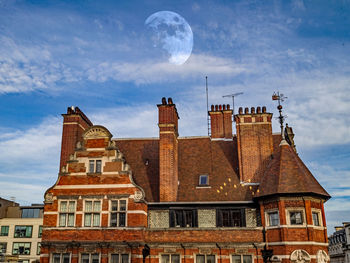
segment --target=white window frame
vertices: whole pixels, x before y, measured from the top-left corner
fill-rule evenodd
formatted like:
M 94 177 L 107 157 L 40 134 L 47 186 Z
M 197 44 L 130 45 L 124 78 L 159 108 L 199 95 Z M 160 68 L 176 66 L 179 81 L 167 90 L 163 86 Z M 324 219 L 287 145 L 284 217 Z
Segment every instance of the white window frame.
M 323 226 L 322 213 L 321 209 L 312 208 L 311 210 L 312 224 L 314 227 L 318 227 L 322 228 Z M 313 217 L 313 213 L 317 213 L 318 214 L 319 226 L 315 225 L 314 222 Z
M 121 255 L 128 255 L 128 263 L 132 262 L 131 261 L 131 254 L 129 253 L 117 252 L 113 252 L 109 254 L 108 261 L 110 263 L 112 262 L 112 255 L 114 255 L 118 254 L 119 256 L 119 262 L 117 263 L 121 263 Z
M 272 209 L 270 210 L 266 210 L 265 213 L 265 222 L 266 226 L 271 227 L 279 227 L 280 225 L 280 219 L 279 210 L 277 209 Z M 269 214 L 275 213 L 277 212 L 278 218 L 278 224 L 276 225 L 271 225 L 270 218 Z
M 102 173 L 103 166 L 103 162 L 102 159 L 88 159 L 88 167 L 87 167 L 88 169 L 87 170 L 89 174 L 94 174 L 94 173 L 98 174 Z M 100 161 L 101 163 L 100 171 L 97 171 L 97 161 Z M 93 162 L 93 171 L 90 170 L 90 162 Z
M 295 228 L 302 227 L 306 227 L 306 216 L 305 209 L 302 207 L 290 207 L 286 208 L 286 217 L 287 225 L 290 227 L 297 227 Z M 302 216 L 302 220 L 303 220 L 302 224 L 291 224 L 291 220 L 290 215 L 291 212 L 301 212 Z
M 197 263 L 197 256 L 205 256 L 205 262 L 203 263 L 207 263 L 207 256 L 214 256 L 215 259 L 214 260 L 215 263 L 217 262 L 218 258 L 216 254 L 205 254 L 197 253 L 199 254 L 195 254 L 195 263 Z
M 109 202 L 109 209 L 108 226 L 111 227 L 115 227 L 120 228 L 127 227 L 128 225 L 127 216 L 128 218 L 128 198 L 121 198 L 119 199 L 111 199 Z M 117 226 L 111 226 L 111 221 L 112 213 L 117 213 L 117 214 L 121 213 L 125 213 L 125 226 L 119 226 L 119 216 L 117 216 Z M 120 200 L 125 200 L 126 202 L 126 210 L 124 211 L 120 211 Z M 112 201 L 118 201 L 118 211 L 112 211 Z
M 179 257 L 179 263 L 183 262 L 182 261 L 181 258 L 181 254 L 179 253 L 160 253 L 159 256 L 159 263 L 162 263 L 162 256 L 169 256 L 169 263 L 172 263 L 171 257 L 174 255 L 178 255 Z
M 97 253 L 93 252 L 89 253 L 87 252 L 83 252 L 79 254 L 79 263 L 82 263 L 82 255 L 84 254 L 88 254 L 89 256 L 89 263 L 92 263 L 92 258 L 91 260 L 92 255 L 93 255 L 97 254 L 99 259 L 99 263 L 101 263 L 101 253 L 95 252 Z
M 88 227 L 92 228 L 101 227 L 102 215 L 102 210 L 103 200 L 101 199 L 84 199 L 83 202 L 83 218 L 82 227 L 84 227 L 88 228 Z M 93 216 L 94 214 L 98 214 L 100 215 L 99 220 L 99 224 L 98 226 L 94 226 L 93 223 Z M 91 222 L 90 226 L 85 226 L 85 215 L 87 214 L 91 214 Z M 100 210 L 99 212 L 93 211 L 94 203 L 95 202 L 96 202 L 99 201 L 100 203 Z M 92 211 L 86 212 L 86 202 L 88 201 L 92 202 Z
M 207 174 L 201 174 L 200 176 L 199 174 L 199 179 L 198 186 L 209 186 L 209 175 Z M 207 184 L 201 184 L 201 179 L 202 177 L 206 177 L 207 179 Z
M 232 257 L 235 256 L 240 256 L 240 261 L 241 263 L 245 262 L 243 260 L 243 256 L 250 256 L 252 261 L 250 262 L 254 263 L 254 255 L 252 254 L 231 254 L 230 257 L 230 263 L 233 263 Z
M 75 227 L 76 223 L 76 214 L 77 204 L 76 200 L 64 199 L 60 200 L 59 201 L 58 212 L 57 223 L 57 227 Z M 73 214 L 74 219 L 73 222 L 73 226 L 68 226 L 68 214 Z M 62 214 L 66 214 L 65 224 L 64 226 L 60 226 L 60 215 Z M 67 211 L 65 212 L 61 212 L 61 203 L 63 202 L 67 202 Z M 74 212 L 70 212 L 69 209 L 69 202 L 74 202 Z
M 53 255 L 55 254 L 59 254 L 60 256 L 60 263 L 63 263 L 63 254 L 69 254 L 69 262 L 71 262 L 72 256 L 72 254 L 68 252 L 66 253 L 58 253 L 54 252 L 56 253 L 51 253 L 50 256 L 50 262 L 53 263 Z
M 13 242 L 12 245 L 12 249 L 11 254 L 14 255 L 31 255 L 32 243 L 33 242 L 27 242 L 24 241 L 20 242 Z M 14 248 L 15 244 L 29 244 L 29 254 L 19 254 L 21 253 L 16 254 L 12 253 L 14 252 Z M 19 246 L 18 249 L 19 251 Z

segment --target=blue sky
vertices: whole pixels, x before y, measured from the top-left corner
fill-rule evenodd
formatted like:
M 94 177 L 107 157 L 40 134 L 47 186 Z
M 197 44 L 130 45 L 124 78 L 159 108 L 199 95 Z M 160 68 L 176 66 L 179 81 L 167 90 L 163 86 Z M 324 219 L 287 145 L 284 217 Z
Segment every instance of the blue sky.
M 326 204 L 329 232 L 333 232 L 333 226 L 350 219 L 350 74 L 350 1 L 168 1 L 0 1 L 0 196 L 6 198 L 13 196 L 22 204 L 42 202 L 44 191 L 56 181 L 58 170 L 62 119 L 60 115 L 71 105 L 79 106 L 94 123 L 106 126 L 115 137 L 156 137 L 158 133 L 156 104 L 160 103 L 161 97 L 172 97 L 177 106 L 180 115 L 179 136 L 206 135 L 205 75 L 209 78 L 209 104 L 232 103 L 224 95 L 237 92 L 245 92 L 235 100 L 236 107 L 265 105 L 277 117 L 276 105 L 271 101 L 272 92 L 279 90 L 289 98 L 283 103 L 288 125 L 293 126 L 298 153 L 315 176 L 333 197 Z M 171 11 L 180 14 L 189 24 L 193 33 L 193 50 L 188 60 L 182 65 L 169 64 L 161 50 L 153 48 L 144 23 L 148 16 L 159 11 Z M 274 132 L 278 132 L 278 125 L 275 119 Z

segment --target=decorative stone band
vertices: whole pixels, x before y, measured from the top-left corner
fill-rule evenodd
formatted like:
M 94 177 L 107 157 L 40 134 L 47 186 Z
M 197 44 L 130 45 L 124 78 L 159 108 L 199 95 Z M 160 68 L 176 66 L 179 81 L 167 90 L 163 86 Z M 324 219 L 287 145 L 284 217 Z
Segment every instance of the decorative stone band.
M 284 241 L 280 242 L 268 242 L 269 246 L 290 245 L 309 245 L 324 246 L 328 246 L 328 243 L 317 242 L 311 241 Z
M 136 187 L 132 184 L 90 184 L 88 185 L 57 185 L 53 188 L 56 189 L 95 189 L 112 188 L 134 188 Z

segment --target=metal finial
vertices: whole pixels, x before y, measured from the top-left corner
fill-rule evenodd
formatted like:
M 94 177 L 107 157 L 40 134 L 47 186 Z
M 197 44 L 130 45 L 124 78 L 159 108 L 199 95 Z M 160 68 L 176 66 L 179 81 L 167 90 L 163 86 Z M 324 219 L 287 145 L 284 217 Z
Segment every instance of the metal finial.
M 272 100 L 276 100 L 278 101 L 278 105 L 277 108 L 279 111 L 279 117 L 278 117 L 280 124 L 282 140 L 285 140 L 285 138 L 283 130 L 283 124 L 285 117 L 286 116 L 282 115 L 282 108 L 281 102 L 285 102 L 283 101 L 288 98 L 284 96 L 285 95 L 279 93 L 279 91 L 276 93 L 275 91 L 272 96 Z

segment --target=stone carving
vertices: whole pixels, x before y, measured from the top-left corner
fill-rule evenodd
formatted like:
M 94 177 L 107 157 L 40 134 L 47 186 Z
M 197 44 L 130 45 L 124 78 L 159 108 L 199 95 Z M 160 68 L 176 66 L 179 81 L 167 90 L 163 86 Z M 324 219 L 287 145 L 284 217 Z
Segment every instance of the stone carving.
M 81 149 L 82 148 L 82 144 L 79 140 L 76 144 L 76 149 Z
M 126 163 L 124 165 L 124 169 L 122 170 L 126 171 L 130 171 L 130 165 Z
M 275 263 L 279 262 L 282 262 L 282 259 L 275 255 L 271 257 L 271 262 L 277 262 Z
M 108 147 L 111 148 L 116 148 L 116 142 L 114 141 L 109 141 L 109 143 Z
M 66 173 L 66 167 L 64 166 L 62 166 L 61 171 L 61 173 Z
M 300 250 L 294 250 L 291 255 L 291 259 L 292 263 L 307 263 L 311 261 L 311 258 L 309 254 L 304 250 L 298 249 Z
M 45 196 L 45 203 L 53 203 L 53 194 L 51 193 L 47 193 Z
M 87 131 L 86 131 L 84 135 L 83 134 L 84 139 L 104 138 L 111 138 L 112 136 L 109 131 L 105 128 L 101 126 L 93 126 Z
M 317 259 L 317 263 L 327 263 L 330 259 L 326 252 L 323 250 L 318 250 L 316 257 Z
M 70 154 L 69 156 L 69 160 L 72 161 L 75 159 L 74 156 L 74 154 Z
M 141 191 L 137 190 L 136 190 L 134 194 L 134 199 L 136 202 L 141 200 L 143 197 L 143 195 Z

